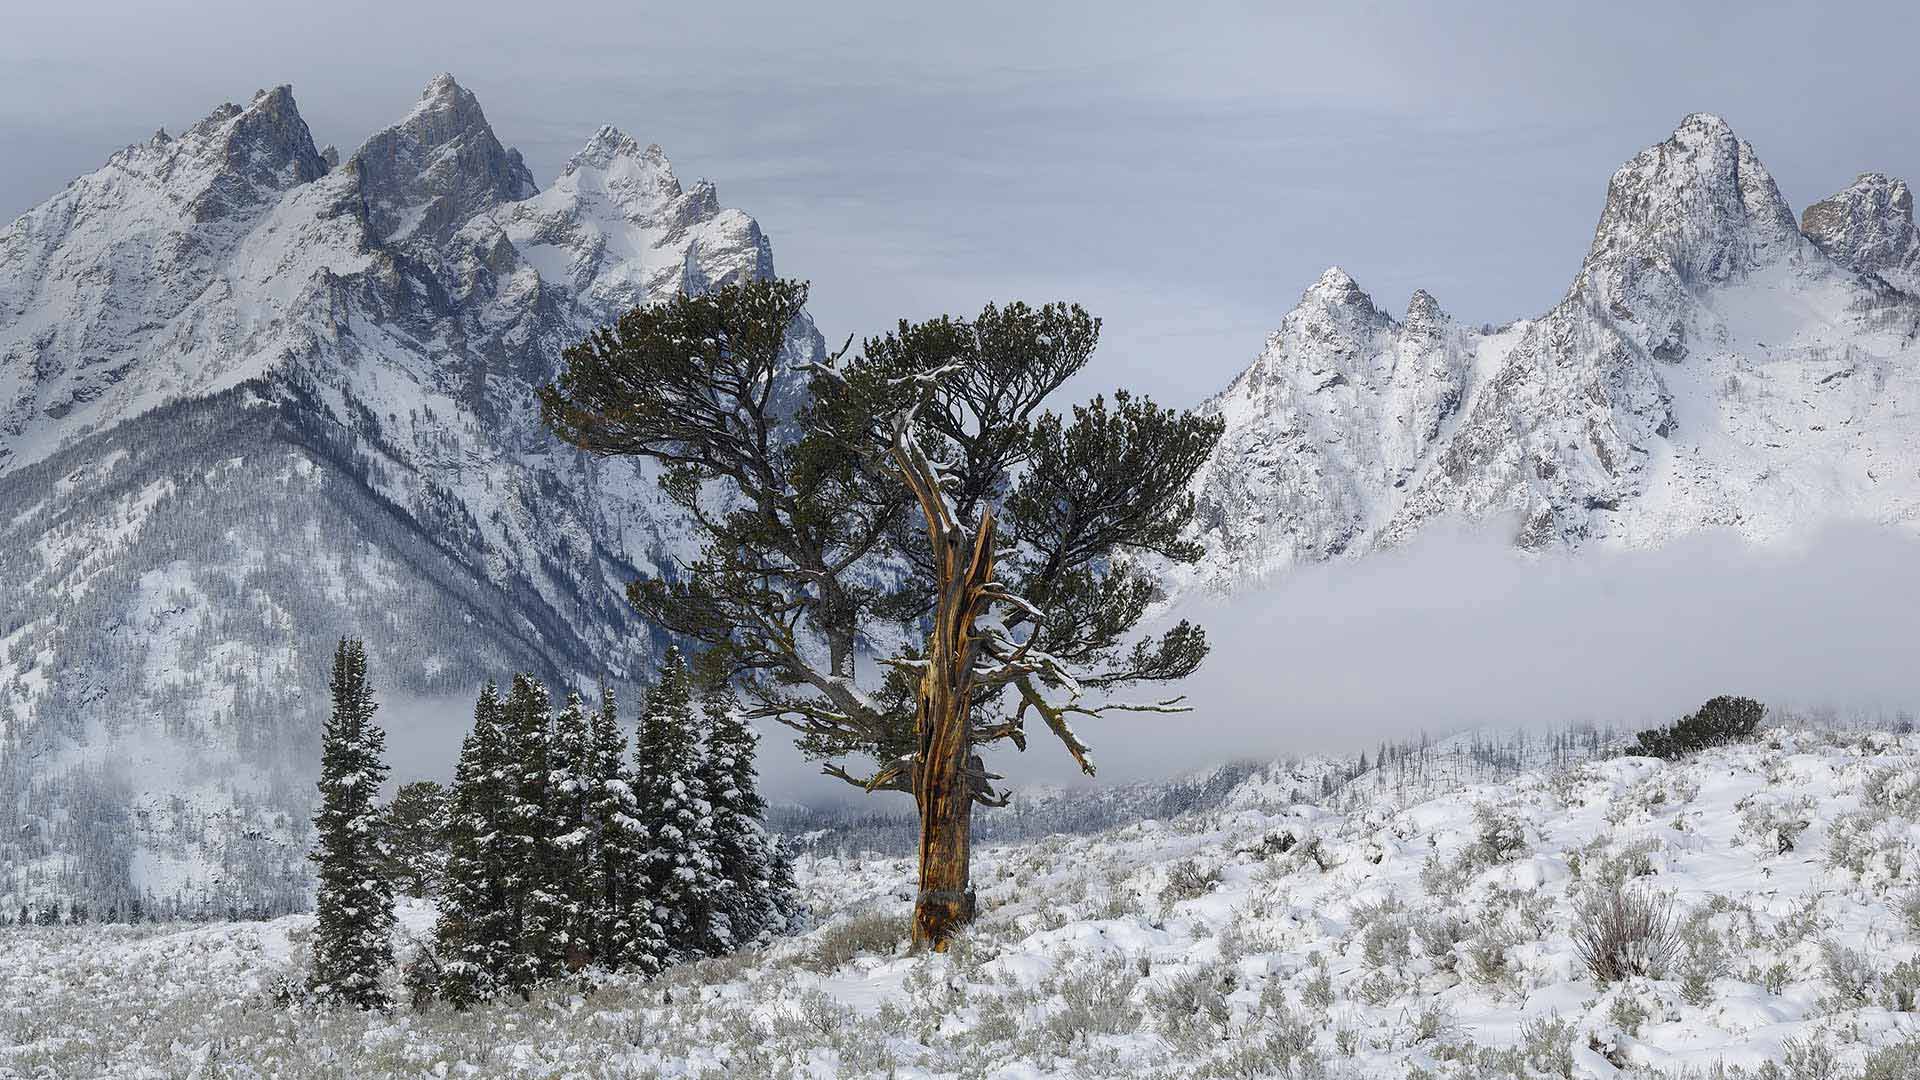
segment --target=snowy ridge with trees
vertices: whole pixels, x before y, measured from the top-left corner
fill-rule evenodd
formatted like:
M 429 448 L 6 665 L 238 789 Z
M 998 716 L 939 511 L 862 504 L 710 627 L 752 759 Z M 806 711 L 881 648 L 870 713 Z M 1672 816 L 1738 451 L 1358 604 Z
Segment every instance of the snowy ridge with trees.
M 1321 802 L 1257 781 L 1229 806 L 1081 838 L 984 845 L 975 855 L 984 914 L 945 954 L 905 951 L 911 858 L 801 855 L 794 872 L 818 926 L 764 949 L 677 967 L 656 979 L 601 974 L 455 1013 L 442 1007 L 393 1015 L 272 1004 L 276 988 L 302 980 L 312 916 L 199 927 L 32 928 L 0 939 L 0 1070 L 117 1078 L 218 1068 L 236 1078 L 543 1074 L 780 1077 L 1304 1077 L 1474 1080 L 1637 1076 L 1894 1080 L 1920 1070 L 1920 746 L 1913 735 L 1793 724 L 1669 760 L 1619 755 L 1579 737 L 1556 766 L 1551 741 L 1498 782 L 1475 782 L 1513 749 L 1477 754 L 1411 745 Z M 417 951 L 436 915 L 430 904 L 402 901 L 395 942 L 402 960 Z M 1422 763 L 1435 791 L 1380 799 L 1397 762 Z M 1445 759 L 1483 763 L 1443 777 Z
M 469 695 L 490 674 L 524 669 L 560 685 L 630 686 L 653 669 L 663 643 L 635 624 L 622 592 L 629 579 L 687 556 L 684 533 L 648 471 L 575 453 L 540 430 L 533 390 L 552 377 L 561 347 L 633 305 L 772 272 L 771 245 L 750 217 L 721 206 L 711 183 L 683 188 L 661 151 L 604 127 L 545 191 L 494 134 L 472 93 L 440 75 L 405 116 L 344 159 L 317 150 L 286 86 L 222 107 L 183 133 L 131 146 L 0 231 L 0 549 L 0 837 L 0 900 L 80 900 L 98 915 L 139 906 L 212 914 L 299 910 L 311 894 L 304 864 L 328 656 L 338 635 L 361 637 L 387 692 L 430 699 Z M 821 342 L 803 316 L 787 341 L 793 364 L 818 356 Z

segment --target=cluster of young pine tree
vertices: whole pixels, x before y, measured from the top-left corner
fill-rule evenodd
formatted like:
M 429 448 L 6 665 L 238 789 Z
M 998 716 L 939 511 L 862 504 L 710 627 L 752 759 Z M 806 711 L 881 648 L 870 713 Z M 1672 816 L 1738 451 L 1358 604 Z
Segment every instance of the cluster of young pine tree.
M 555 715 L 547 689 L 532 676 L 516 675 L 503 698 L 491 682 L 481 692 L 455 774 L 434 949 L 407 976 L 417 999 L 436 994 L 458 1007 L 501 993 L 528 994 L 536 983 L 591 964 L 651 974 L 678 960 L 728 952 L 784 930 L 794 909 L 789 858 L 762 825 L 765 808 L 754 783 L 754 738 L 724 684 L 707 688 L 696 703 L 693 681 L 682 655 L 674 648 L 646 700 L 631 762 L 610 693 L 594 711 L 573 693 Z
M 755 739 L 724 682 L 705 689 L 697 711 L 692 677 L 678 649 L 669 649 L 660 682 L 647 697 L 631 762 L 610 692 L 592 712 L 576 692 L 555 715 L 547 688 L 529 674 L 515 676 L 504 699 L 492 682 L 482 689 L 450 793 L 429 780 L 404 785 L 384 810 L 374 800 L 389 771 L 362 644 L 342 638 L 330 682 L 334 707 L 324 733 L 315 861 L 319 886 L 310 991 L 318 997 L 373 1009 L 391 1005 L 382 977 L 392 963 L 393 895 L 438 896 L 441 909 L 432 947 L 409 967 L 406 978 L 417 1004 L 441 995 L 458 1008 L 505 991 L 527 995 L 536 983 L 591 964 L 652 974 L 679 960 L 732 951 L 788 929 L 795 910 L 790 858 L 763 824 L 766 807 L 755 786 Z

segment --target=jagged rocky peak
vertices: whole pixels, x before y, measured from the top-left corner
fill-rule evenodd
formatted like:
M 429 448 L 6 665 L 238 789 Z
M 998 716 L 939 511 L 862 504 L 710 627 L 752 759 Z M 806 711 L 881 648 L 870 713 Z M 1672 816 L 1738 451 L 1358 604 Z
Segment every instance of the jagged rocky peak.
M 1913 222 L 1913 194 L 1906 181 L 1879 173 L 1863 173 L 1847 188 L 1808 207 L 1801 219 L 1802 231 L 1827 255 L 1857 272 L 1880 274 L 1905 291 L 1920 292 L 1920 233 Z
M 1343 268 L 1336 265 L 1328 267 L 1303 295 L 1303 303 L 1314 302 L 1327 306 L 1344 307 L 1362 307 L 1370 310 L 1374 307 L 1371 298 Z
M 1328 268 L 1303 294 L 1299 303 L 1286 318 L 1281 331 L 1282 337 L 1294 339 L 1305 345 L 1330 347 L 1341 353 L 1364 349 L 1374 334 L 1391 326 L 1392 318 L 1378 309 L 1372 299 L 1346 271 L 1336 265 Z
M 1797 223 L 1774 180 L 1748 144 L 1737 137 L 1726 121 L 1708 112 L 1687 115 L 1669 138 L 1640 152 L 1612 175 L 1587 264 L 1652 259 L 1687 282 L 1725 281 L 1774 260 L 1800 240 Z
M 684 195 L 681 185 L 661 147 L 656 144 L 643 145 L 616 127 L 609 125 L 600 128 L 580 151 L 569 159 L 556 185 L 578 189 L 583 187 L 602 189 L 613 202 L 627 207 L 629 214 L 646 215 Z
M 569 161 L 556 185 L 578 187 L 597 185 L 635 221 L 659 219 L 664 225 L 683 227 L 722 212 L 715 186 L 705 178 L 695 183 L 690 191 L 683 188 L 662 148 L 656 142 L 644 145 L 614 126 L 603 126 Z M 581 173 L 592 173 L 591 179 L 583 181 Z
M 211 221 L 266 204 L 285 191 L 323 176 L 328 171 L 298 110 L 289 85 L 256 92 L 247 107 L 226 102 L 175 139 L 161 129 L 145 143 L 127 149 L 114 160 L 150 173 L 157 182 L 173 190 L 181 199 L 193 221 Z
M 326 171 L 325 163 L 313 142 L 309 129 L 300 114 L 289 85 L 281 85 L 269 90 L 258 90 L 248 106 L 239 113 L 227 142 L 228 163 L 236 168 L 265 168 L 279 174 L 289 170 L 297 183 L 316 179 Z
M 1920 380 L 1909 305 L 1893 289 L 1920 297 L 1920 249 L 1908 185 L 1873 173 L 1807 211 L 1804 233 L 1765 166 L 1722 118 L 1697 112 L 1613 173 L 1590 250 L 1564 300 L 1545 313 L 1485 333 L 1452 323 L 1429 293 L 1415 292 L 1398 324 L 1380 311 L 1347 273 L 1330 268 L 1268 338 L 1260 359 L 1209 405 L 1228 422 L 1218 448 L 1195 480 L 1196 531 L 1211 551 L 1196 577 L 1213 585 L 1250 580 L 1300 562 L 1402 543 L 1437 520 L 1518 521 L 1515 542 L 1528 547 L 1598 543 L 1651 546 L 1697 530 L 1731 528 L 1754 540 L 1783 536 L 1820 515 L 1904 522 L 1920 508 L 1920 478 L 1890 479 L 1881 462 L 1909 453 L 1913 426 L 1898 404 Z
M 685 190 L 659 145 L 644 145 L 614 126 L 603 126 L 572 157 L 550 187 L 497 216 L 511 242 L 547 283 L 567 283 L 594 310 L 622 310 L 683 289 L 697 291 L 723 282 L 772 275 L 771 248 L 755 222 L 741 211 L 721 207 L 714 185 L 703 180 Z
M 477 214 L 499 204 L 529 198 L 539 190 L 518 151 L 503 147 L 488 123 L 476 97 L 448 74 L 439 75 L 428 84 L 414 108 L 401 122 L 369 138 L 352 157 L 368 201 L 375 234 L 381 239 L 442 241 Z
M 582 167 L 607 168 L 621 160 L 639 161 L 658 169 L 671 178 L 672 170 L 659 144 L 642 145 L 630 135 L 611 125 L 603 125 L 567 163 L 566 171 L 574 171 Z
M 1432 295 L 1423 289 L 1416 289 L 1410 298 L 1402 324 L 1408 332 L 1430 337 L 1439 334 L 1453 321 Z

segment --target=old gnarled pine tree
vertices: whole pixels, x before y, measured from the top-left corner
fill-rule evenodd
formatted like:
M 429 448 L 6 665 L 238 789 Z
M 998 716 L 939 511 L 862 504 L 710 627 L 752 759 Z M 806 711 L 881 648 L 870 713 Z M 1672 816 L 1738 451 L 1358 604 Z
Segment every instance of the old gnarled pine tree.
M 1201 551 L 1181 536 L 1194 511 L 1187 484 L 1220 435 L 1218 421 L 1164 409 L 1123 392 L 1056 414 L 1042 403 L 1090 359 L 1100 324 L 1076 305 L 987 307 L 976 319 L 937 318 L 866 341 L 859 354 L 796 367 L 788 333 L 805 308 L 805 284 L 773 279 L 732 285 L 633 311 L 566 351 L 564 371 L 541 393 L 545 422 L 565 441 L 596 454 L 651 457 L 663 466 L 662 488 L 696 524 L 705 546 L 694 563 L 628 587 L 639 613 L 674 634 L 706 644 L 708 671 L 739 683 L 749 714 L 785 722 L 828 773 L 867 789 L 911 792 L 921 817 L 920 888 L 913 921 L 914 943 L 938 948 L 974 914 L 969 868 L 971 806 L 1004 803 L 980 750 L 1004 739 L 1025 750 L 1025 720 L 1038 715 L 1089 775 L 1094 766 L 1070 719 L 1117 710 L 1174 711 L 1179 698 L 1129 705 L 1108 698 L 1116 687 L 1188 676 L 1207 652 L 1203 631 L 1182 621 L 1155 638 L 1129 638 L 1158 590 L 1140 566 L 1151 557 L 1192 562 Z M 873 770 L 858 776 L 841 761 L 868 758 Z

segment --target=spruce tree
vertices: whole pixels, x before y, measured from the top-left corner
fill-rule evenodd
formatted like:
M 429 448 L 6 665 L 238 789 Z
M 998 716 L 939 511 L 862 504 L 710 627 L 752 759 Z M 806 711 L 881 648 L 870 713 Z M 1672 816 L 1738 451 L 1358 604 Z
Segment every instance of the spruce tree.
M 386 856 L 381 839 L 375 798 L 389 771 L 384 760 L 384 733 L 372 718 L 377 707 L 367 676 L 364 650 L 360 641 L 342 638 L 337 648 L 330 683 L 332 711 L 324 730 L 320 781 L 321 809 L 314 819 L 319 841 L 313 857 L 318 866 L 317 920 L 310 987 L 317 996 L 366 1008 L 383 1008 L 391 1004 L 381 980 L 393 962 L 391 934 L 394 919 L 392 889 L 382 873 Z
M 649 695 L 639 735 L 635 790 L 647 847 L 641 857 L 641 876 L 646 893 L 655 906 L 670 955 L 676 958 L 702 954 L 710 949 L 713 918 L 723 898 L 712 813 L 704 788 L 690 676 L 678 647 L 668 648 L 659 683 Z
M 434 780 L 418 780 L 401 785 L 382 812 L 380 831 L 387 851 L 386 874 L 397 892 L 415 898 L 424 898 L 438 893 L 449 846 L 448 821 L 451 810 L 451 794 L 444 786 Z
M 561 901 L 554 890 L 556 871 L 554 818 L 550 792 L 551 734 L 550 698 L 545 686 L 528 674 L 516 674 L 503 707 L 507 751 L 502 828 L 509 917 L 515 947 L 502 975 L 505 987 L 527 997 L 535 984 L 558 971 L 561 954 L 555 946 L 563 922 Z
M 591 821 L 596 800 L 594 749 L 585 705 L 578 693 L 569 693 L 565 705 L 554 721 L 549 789 L 552 827 L 552 891 L 556 900 L 559 923 L 555 929 L 554 946 L 569 970 L 575 970 L 593 955 L 597 905 L 595 836 Z
M 503 712 L 496 685 L 489 681 L 476 702 L 474 728 L 464 741 L 456 770 L 448 833 L 449 849 L 434 944 L 440 973 L 439 992 L 458 1009 L 496 994 L 514 946 L 507 891 L 506 841 L 502 815 L 505 805 L 508 758 Z
M 765 896 L 767 904 L 763 912 L 767 921 L 763 928 L 763 936 L 797 932 L 804 929 L 804 908 L 794 881 L 792 851 L 779 835 L 762 830 L 767 842 L 768 874 Z
M 791 904 L 790 870 L 786 882 L 777 880 L 781 871 L 777 841 L 763 829 L 766 805 L 757 788 L 754 758 L 758 738 L 740 715 L 738 703 L 724 683 L 709 689 L 704 697 L 705 737 L 702 759 L 702 781 L 713 810 L 715 848 L 722 885 L 720 913 L 711 929 L 710 948 L 717 953 L 738 948 L 785 929 L 787 907 Z
M 600 710 L 593 716 L 590 729 L 594 783 L 590 822 L 595 834 L 596 887 L 595 954 L 602 966 L 630 968 L 645 974 L 657 973 L 665 963 L 664 931 L 657 920 L 652 900 L 643 887 L 641 865 L 646 842 L 627 758 L 627 740 L 619 725 L 612 691 L 603 689 Z

